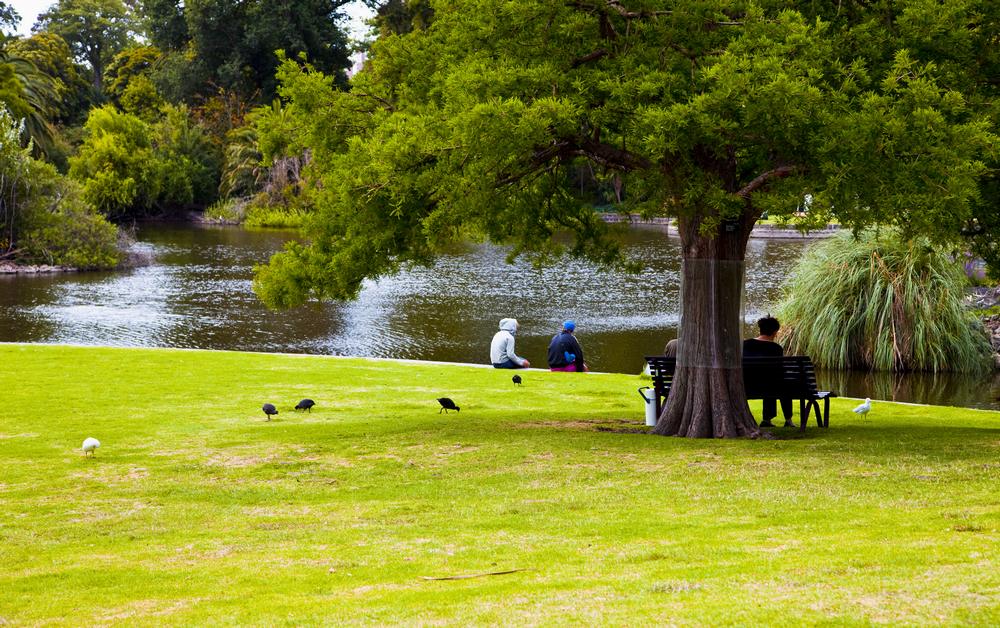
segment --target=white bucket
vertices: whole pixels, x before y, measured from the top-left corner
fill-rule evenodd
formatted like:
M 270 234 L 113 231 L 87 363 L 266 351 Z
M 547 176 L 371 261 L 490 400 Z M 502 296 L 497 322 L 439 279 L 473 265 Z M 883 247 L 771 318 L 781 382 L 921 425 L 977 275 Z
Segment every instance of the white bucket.
M 644 400 L 645 404 L 645 425 L 651 427 L 655 426 L 658 418 L 656 414 L 656 394 L 655 390 L 649 387 L 643 387 L 638 389 Z

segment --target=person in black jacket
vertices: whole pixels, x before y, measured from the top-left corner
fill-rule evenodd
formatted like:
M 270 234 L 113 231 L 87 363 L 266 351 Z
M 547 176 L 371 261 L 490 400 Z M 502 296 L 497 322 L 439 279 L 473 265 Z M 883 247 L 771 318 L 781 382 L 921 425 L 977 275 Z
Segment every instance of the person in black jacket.
M 575 325 L 574 320 L 568 320 L 563 323 L 563 329 L 553 337 L 548 348 L 548 363 L 551 371 L 583 372 L 589 370 L 584 361 L 583 350 L 574 335 Z
M 758 320 L 757 322 L 760 333 L 759 337 L 743 340 L 743 357 L 780 357 L 784 355 L 782 346 L 774 341 L 781 326 L 779 321 L 772 317 L 768 316 Z M 776 400 L 772 398 L 764 398 L 762 405 L 762 420 L 759 427 L 774 427 L 771 421 L 777 414 Z M 785 419 L 784 427 L 795 427 L 792 421 L 793 405 L 791 399 L 781 399 L 782 412 Z

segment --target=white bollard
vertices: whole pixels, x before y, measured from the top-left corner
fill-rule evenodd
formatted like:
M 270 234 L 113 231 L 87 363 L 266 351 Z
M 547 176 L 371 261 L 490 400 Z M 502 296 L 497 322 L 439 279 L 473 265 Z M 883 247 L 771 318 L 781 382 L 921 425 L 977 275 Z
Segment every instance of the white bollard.
M 637 389 L 644 399 L 645 405 L 645 425 L 652 427 L 656 425 L 658 417 L 656 415 L 656 394 L 655 390 L 649 387 L 644 387 Z

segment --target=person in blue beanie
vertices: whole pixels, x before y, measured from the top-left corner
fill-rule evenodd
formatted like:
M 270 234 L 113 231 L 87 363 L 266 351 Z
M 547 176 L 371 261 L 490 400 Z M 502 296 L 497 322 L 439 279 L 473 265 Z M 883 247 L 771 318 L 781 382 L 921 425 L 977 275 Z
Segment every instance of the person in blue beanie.
M 576 325 L 573 320 L 568 320 L 563 323 L 561 331 L 553 337 L 548 348 L 548 363 L 551 371 L 576 372 L 584 372 L 589 370 L 585 363 L 582 347 L 574 335 Z

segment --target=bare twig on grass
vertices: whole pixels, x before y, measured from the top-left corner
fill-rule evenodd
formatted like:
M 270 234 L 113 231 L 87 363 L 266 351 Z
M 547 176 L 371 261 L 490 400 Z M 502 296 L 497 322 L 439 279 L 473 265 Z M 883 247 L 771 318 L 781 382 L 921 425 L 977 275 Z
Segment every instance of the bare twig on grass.
M 523 571 L 527 571 L 530 569 L 513 569 L 502 571 L 490 572 L 475 574 L 470 574 L 453 576 L 435 577 L 421 576 L 421 579 L 430 581 L 447 580 L 454 580 L 469 579 L 490 576 L 504 575 Z

